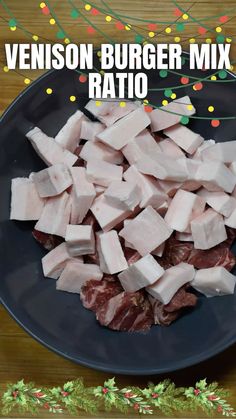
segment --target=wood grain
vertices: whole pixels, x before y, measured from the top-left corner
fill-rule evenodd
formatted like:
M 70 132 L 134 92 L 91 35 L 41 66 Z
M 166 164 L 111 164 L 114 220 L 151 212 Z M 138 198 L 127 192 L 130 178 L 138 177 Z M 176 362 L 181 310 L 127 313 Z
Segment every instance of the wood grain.
M 22 378 L 34 381 L 39 385 L 59 385 L 66 381 L 80 376 L 84 377 L 86 385 L 91 386 L 99 385 L 110 375 L 82 367 L 62 358 L 43 347 L 22 330 L 2 307 L 0 309 L 0 391 L 4 390 L 7 381 L 14 382 Z M 10 18 L 0 4 L 0 84 L 1 88 L 0 103 L 0 112 L 4 111 L 11 102 L 25 87 L 24 77 L 35 79 L 43 72 L 37 71 L 23 71 L 21 75 L 13 71 L 6 73 L 2 70 L 5 64 L 4 47 L 4 42 L 31 42 L 31 35 L 37 34 L 41 42 L 55 42 L 58 25 L 48 25 L 49 17 L 42 15 L 38 0 L 25 0 L 23 4 L 18 0 L 8 0 L 7 4 L 17 20 L 31 33 L 27 35 L 20 27 L 14 32 L 9 31 L 7 23 Z M 236 371 L 235 352 L 236 346 L 234 346 L 212 359 L 191 368 L 176 372 L 168 375 L 176 384 L 185 386 L 192 385 L 198 379 L 207 377 L 209 381 L 219 381 L 222 386 L 232 391 L 230 402 L 236 406 Z M 141 17 L 145 19 L 155 19 L 170 21 L 174 20 L 172 1 L 140 0 L 111 0 L 106 3 L 118 13 L 131 16 Z M 236 0 L 228 0 L 223 3 L 215 0 L 190 1 L 186 0 L 179 3 L 186 10 L 191 6 L 189 13 L 200 21 L 207 16 L 213 16 L 219 14 L 224 10 L 235 9 L 228 13 L 230 19 L 228 23 L 222 26 L 224 34 L 230 36 L 236 35 L 235 23 L 236 5 Z M 81 16 L 76 22 L 70 17 L 70 9 L 66 1 L 50 1 L 63 28 L 67 29 L 71 40 L 75 42 L 93 42 L 97 45 L 104 40 L 100 34 L 91 36 L 87 32 L 87 24 Z M 99 29 L 103 31 L 118 42 L 134 41 L 134 31 L 118 31 L 115 27 L 114 19 L 110 24 L 105 21 L 104 14 L 92 19 Z M 176 35 L 181 37 L 186 50 L 189 44 L 188 39 L 196 35 L 196 23 L 189 23 L 183 34 L 176 33 L 175 25 L 172 25 L 172 33 L 167 36 L 164 31 L 166 25 L 158 25 L 158 31 L 157 42 L 171 42 Z M 150 379 L 156 382 L 168 376 L 136 377 L 117 376 L 117 381 L 120 386 L 133 385 L 145 386 Z M 102 418 L 118 418 L 123 416 L 114 411 L 108 414 L 101 411 L 97 417 Z M 136 22 L 135 29 L 147 35 L 148 31 L 146 25 Z M 215 33 L 209 32 L 203 37 L 199 36 L 195 38 L 201 43 L 207 37 L 215 38 Z M 206 22 L 209 27 L 214 29 L 219 23 L 215 18 Z M 75 1 L 78 8 L 85 16 L 89 14 L 83 9 L 81 1 Z M 235 42 L 232 46 L 232 59 L 236 59 L 236 46 Z M 100 0 L 94 0 L 93 4 L 98 7 L 102 4 Z M 47 413 L 42 413 L 38 417 L 45 418 L 50 417 Z M 18 413 L 12 413 L 10 417 L 18 418 Z M 82 413 L 80 418 L 90 417 Z M 200 417 L 197 413 L 190 417 Z M 138 417 L 131 413 L 129 417 Z M 65 413 L 62 418 L 68 418 Z M 175 417 L 183 417 L 181 414 Z

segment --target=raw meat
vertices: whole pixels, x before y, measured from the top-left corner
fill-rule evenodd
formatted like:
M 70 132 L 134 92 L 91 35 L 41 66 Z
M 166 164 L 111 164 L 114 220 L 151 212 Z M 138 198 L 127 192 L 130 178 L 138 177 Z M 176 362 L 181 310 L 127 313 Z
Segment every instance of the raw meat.
M 81 129 L 80 138 L 85 140 L 94 141 L 96 140 L 97 135 L 105 129 L 105 125 L 98 122 L 94 122 L 87 120 L 83 120 L 81 124 Z
M 140 189 L 138 185 L 132 182 L 117 181 L 113 181 L 106 190 L 104 194 L 106 198 L 108 203 L 112 205 L 124 208 L 124 209 L 133 211 L 136 206 L 140 203 L 141 193 Z
M 223 163 L 215 161 L 209 161 L 201 164 L 198 169 L 195 176 L 195 180 L 200 182 L 208 191 L 219 191 L 223 190 L 223 191 L 231 193 L 236 185 L 236 177 Z
M 45 233 L 38 231 L 35 228 L 32 233 L 33 236 L 38 243 L 42 245 L 45 249 L 49 251 L 61 244 L 63 239 L 61 237 Z
M 203 160 L 218 160 L 225 163 L 230 163 L 236 161 L 236 142 L 234 141 L 230 141 L 226 142 L 221 142 L 210 146 L 203 150 L 201 153 Z
M 110 281 L 103 279 L 102 281 L 94 280 L 89 280 L 83 285 L 81 289 L 80 296 L 83 306 L 86 308 L 96 312 L 98 308 L 103 306 L 109 299 L 119 294 L 123 291 L 122 287 L 119 281 Z
M 160 148 L 162 152 L 172 158 L 177 159 L 185 158 L 185 154 L 184 153 L 179 146 L 174 143 L 174 141 L 168 138 L 162 140 L 158 143 Z
M 97 160 L 101 160 L 114 164 L 121 164 L 124 160 L 123 156 L 121 152 L 113 149 L 107 145 L 102 143 L 99 141 L 93 142 L 87 141 L 82 148 L 81 152 L 80 153 L 80 157 L 85 161 L 93 160 L 95 157 Z
M 66 234 L 65 239 L 67 245 L 68 251 L 71 256 L 75 256 L 91 254 L 95 254 L 95 239 L 92 226 L 90 225 L 68 225 L 66 230 Z
M 144 174 L 153 176 L 158 179 L 164 180 L 168 180 L 176 182 L 180 182 L 184 181 L 188 179 L 188 174 L 186 168 L 180 163 L 175 159 L 173 159 L 161 152 L 158 157 L 155 154 L 155 160 L 145 155 L 136 162 L 135 166 L 140 172 Z
M 223 217 L 212 209 L 208 209 L 201 215 L 194 219 L 191 223 L 191 230 L 194 242 L 195 249 L 203 249 L 201 250 L 209 249 L 213 247 L 227 239 L 227 235 L 224 223 Z
M 71 173 L 73 181 L 73 185 L 71 193 L 72 206 L 71 219 L 71 224 L 79 224 L 83 221 L 91 206 L 93 202 L 96 195 L 96 192 L 93 184 L 88 181 L 85 168 L 76 167 L 71 169 Z
M 41 198 L 52 197 L 60 194 L 72 185 L 72 178 L 69 171 L 68 167 L 63 163 L 57 163 L 59 164 L 53 165 L 48 168 L 32 174 L 32 179 L 34 183 L 38 193 Z
M 209 206 L 211 206 L 214 210 L 223 215 L 228 218 L 232 213 L 233 211 L 236 207 L 236 200 L 224 192 L 223 191 L 215 192 L 211 192 L 206 189 L 202 188 L 201 190 L 197 192 L 197 195 L 203 198 Z
M 120 107 L 120 101 L 102 101 L 98 107 L 95 100 L 91 100 L 86 104 L 85 109 L 87 110 L 98 119 L 107 126 L 109 126 L 113 125 L 116 121 L 125 116 L 136 109 L 137 109 L 139 103 L 135 102 L 126 102 L 126 106 L 124 107 Z
M 72 260 L 67 263 L 58 280 L 57 279 L 56 288 L 58 290 L 65 291 L 73 293 L 80 293 L 81 288 L 86 281 L 91 280 L 102 280 L 103 274 L 98 266 L 94 264 L 83 264 Z
M 11 184 L 11 201 L 10 220 L 19 220 L 23 221 L 32 220 L 38 220 L 42 213 L 45 204 L 45 200 L 40 197 L 32 180 L 25 178 L 13 178 Z
M 206 269 L 201 269 L 197 271 L 194 279 L 191 284 L 191 286 L 208 297 L 218 296 L 223 295 L 233 294 L 234 292 L 236 277 L 229 272 L 222 266 L 219 266 Z
M 156 154 L 156 153 L 160 153 L 162 150 L 153 137 L 147 129 L 145 129 L 145 130 L 128 142 L 128 144 L 122 148 L 122 152 L 129 163 L 131 165 L 133 164 L 143 156 L 143 154 L 147 155 L 150 157 L 154 158 Z
M 73 260 L 73 258 L 69 255 L 65 241 L 45 255 L 42 259 L 42 265 L 44 276 L 47 277 L 51 278 L 56 279 L 58 278 L 68 262 L 72 260 Z M 83 259 L 81 257 L 75 259 L 78 262 L 83 263 Z
M 204 139 L 203 137 L 202 137 L 198 134 L 192 131 L 188 128 L 180 124 L 164 130 L 164 134 L 168 137 L 169 137 L 180 147 L 189 154 L 191 154 L 195 153 L 198 147 L 203 143 Z
M 164 306 L 164 310 L 167 312 L 172 313 L 184 308 L 188 308 L 196 306 L 197 302 L 197 296 L 194 294 L 186 290 L 186 283 L 184 286 L 179 289 L 168 304 Z
M 81 127 L 82 121 L 83 121 L 87 120 L 86 116 L 79 110 L 77 110 L 74 114 L 70 116 L 66 123 L 61 129 L 58 133 L 55 138 L 55 141 L 63 148 L 68 150 L 72 152 L 74 152 L 80 141 L 81 135 Z
M 208 250 L 204 250 L 192 249 L 188 259 L 188 263 L 192 264 L 195 268 L 200 269 L 204 269 L 213 267 L 217 266 L 221 266 L 230 271 L 232 270 L 236 263 L 236 258 L 234 254 L 230 250 L 229 245 L 226 241 Z
M 180 311 L 168 312 L 164 309 L 165 305 L 155 298 L 150 295 L 149 294 L 148 298 L 151 304 L 153 312 L 154 324 L 156 324 L 164 326 L 168 326 L 172 323 L 179 317 L 180 313 Z
M 97 248 L 99 256 L 100 263 L 100 267 L 103 272 L 109 274 L 114 274 L 122 271 L 128 268 L 128 265 L 123 252 L 119 239 L 117 232 L 114 230 L 104 233 L 97 233 Z
M 102 194 L 96 198 L 93 204 L 90 209 L 91 209 L 91 211 L 94 215 L 98 222 L 100 226 L 104 231 L 108 231 L 115 227 L 116 226 L 121 222 L 132 214 L 132 212 L 124 209 L 113 206 L 108 203 L 104 194 Z
M 122 331 L 148 331 L 151 326 L 153 322 L 153 314 L 150 302 L 142 292 L 129 293 L 123 292 L 108 300 L 105 304 L 98 308 L 96 312 L 96 317 L 100 324 L 104 326 L 108 326 L 110 329 Z
M 109 186 L 110 183 L 116 180 L 120 181 L 122 180 L 123 168 L 119 166 L 94 158 L 94 159 L 88 161 L 87 163 L 87 167 L 86 171 L 89 182 L 90 181 L 98 185 L 104 186 L 105 187 Z

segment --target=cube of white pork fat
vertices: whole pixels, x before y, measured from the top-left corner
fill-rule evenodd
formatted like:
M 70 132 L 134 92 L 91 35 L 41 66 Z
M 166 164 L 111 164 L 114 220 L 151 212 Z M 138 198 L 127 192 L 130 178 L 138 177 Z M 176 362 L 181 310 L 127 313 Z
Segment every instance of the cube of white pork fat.
M 200 249 L 204 250 L 209 249 L 213 247 L 227 239 L 227 235 L 224 223 L 223 216 L 211 209 L 207 209 L 203 214 L 191 221 L 191 230 L 194 242 L 195 249 Z
M 201 153 L 203 160 L 216 160 L 220 161 L 224 163 L 230 163 L 235 161 L 236 159 L 236 141 L 229 141 L 227 142 L 223 142 L 215 144 L 210 147 L 207 148 L 201 152 Z
M 56 142 L 54 138 L 49 137 L 44 133 L 37 127 L 29 131 L 26 136 L 37 153 L 40 157 L 46 164 L 48 166 L 59 163 L 64 163 L 69 167 L 73 166 L 78 159 L 76 155 L 67 150 L 65 150 L 58 144 Z
M 193 237 L 191 233 L 178 232 L 177 231 L 175 236 L 177 240 L 182 241 L 191 242 L 193 241 Z
M 35 226 L 36 230 L 46 233 L 60 236 L 65 237 L 66 232 L 66 228 L 69 223 L 71 214 L 71 200 L 70 196 L 67 192 L 63 192 L 62 194 L 55 197 L 48 198 L 42 212 L 41 216 Z
M 168 197 L 168 198 L 162 205 L 157 208 L 156 209 L 157 212 L 163 217 L 164 217 L 168 209 L 170 203 L 172 199 Z
M 141 200 L 139 204 L 140 208 L 144 208 L 150 205 L 154 208 L 158 208 L 167 200 L 167 196 L 159 185 L 157 181 L 151 177 L 143 174 L 138 171 L 136 167 L 132 165 L 125 172 L 123 177 L 127 182 L 132 182 L 140 187 L 141 193 Z
M 173 159 L 163 153 L 160 153 L 159 156 L 155 155 L 155 159 L 153 159 L 148 156 L 144 155 L 135 163 L 135 167 L 142 173 L 144 174 L 153 176 L 158 179 L 171 181 L 180 182 L 187 180 L 188 174 L 186 168 L 175 159 Z
M 105 187 L 109 186 L 110 183 L 116 180 L 122 181 L 123 170 L 124 169 L 120 166 L 119 166 L 94 158 L 94 159 L 88 161 L 87 164 L 86 171 L 88 179 L 91 182 Z
M 109 231 L 133 213 L 122 208 L 113 206 L 109 204 L 104 194 L 102 194 L 96 198 L 93 203 L 93 204 L 90 209 L 93 214 L 98 222 L 103 231 Z
M 69 187 L 72 185 L 72 178 L 69 171 L 68 167 L 64 163 L 59 163 L 50 167 L 33 174 L 32 177 L 34 183 L 40 197 L 43 198 L 59 195 Z
M 153 110 L 150 114 L 151 122 L 151 128 L 152 132 L 160 131 L 179 123 L 183 115 L 191 116 L 196 113 L 196 111 L 191 102 L 190 98 L 186 95 L 185 97 L 179 98 L 173 101 L 167 105 L 162 107 L 158 109 Z
M 126 292 L 134 292 L 156 282 L 164 273 L 164 270 L 157 262 L 152 255 L 148 254 L 140 259 L 136 262 L 128 267 L 128 268 L 118 275 L 120 281 L 122 286 Z
M 109 185 L 104 194 L 107 200 L 111 205 L 124 207 L 122 208 L 132 211 L 140 202 L 141 197 L 141 193 L 140 189 L 138 185 L 132 182 L 122 181 L 114 181 Z
M 143 156 L 143 153 L 150 156 L 150 157 L 154 158 L 155 154 L 161 152 L 161 149 L 153 137 L 147 129 L 143 131 L 138 135 L 129 141 L 127 145 L 122 148 L 122 152 L 129 163 L 130 165 L 134 164 L 137 160 Z
M 117 232 L 114 230 L 104 233 L 97 233 L 96 237 L 97 239 L 97 250 L 99 255 L 100 267 L 101 271 L 108 274 L 115 274 L 124 270 L 128 268 L 128 265 L 123 252 Z
M 76 263 L 73 261 L 67 263 L 66 267 L 65 267 L 56 283 L 56 289 L 58 290 L 65 291 L 73 293 L 80 293 L 81 289 L 85 282 L 92 279 L 97 280 L 102 280 L 103 275 L 98 265 L 92 264 L 86 264 Z
M 80 155 L 81 158 L 86 161 L 92 160 L 95 158 L 99 160 L 101 160 L 100 159 L 113 164 L 120 164 L 123 162 L 124 158 L 121 152 L 115 150 L 99 141 L 94 142 L 88 141 L 83 145 Z
M 205 205 L 205 201 L 197 195 L 190 192 L 179 189 L 173 198 L 170 204 L 164 219 L 168 226 L 174 230 L 181 232 L 185 232 L 190 222 L 194 217 L 194 210 L 201 211 L 200 213 L 204 212 Z
M 185 284 L 192 281 L 194 279 L 195 271 L 194 267 L 192 265 L 182 262 L 181 263 L 170 268 L 165 271 L 163 276 L 155 283 L 152 285 L 147 287 L 145 290 L 155 298 L 160 301 L 164 304 L 168 304 L 179 289 Z
M 125 116 L 136 109 L 137 109 L 138 105 L 137 102 L 126 102 L 126 106 L 124 107 L 120 107 L 120 102 L 118 101 L 102 101 L 100 105 L 101 106 L 97 106 L 95 100 L 91 100 L 86 104 L 85 109 L 87 110 L 98 119 L 107 126 L 109 126 L 113 125 L 116 121 Z
M 99 185 L 94 185 L 95 187 L 96 192 L 96 196 L 98 196 L 104 193 L 106 189 L 107 188 Z
M 117 150 L 121 149 L 133 138 L 146 128 L 150 123 L 150 119 L 146 112 L 142 108 L 138 108 L 124 117 L 118 121 L 113 125 L 105 129 L 102 133 L 98 134 L 98 139 L 108 145 Z
M 66 234 L 65 239 L 67 245 L 68 251 L 71 256 L 77 256 L 91 254 L 95 254 L 95 239 L 93 229 L 91 225 L 68 225 L 66 230 Z
M 235 205 L 235 209 L 232 212 L 229 217 L 225 217 L 224 221 L 226 226 L 233 228 L 236 228 L 236 207 Z M 231 198 L 234 199 L 236 205 L 236 202 L 235 198 Z
M 125 240 L 124 245 L 125 247 L 135 250 L 134 246 L 130 243 L 126 241 Z M 129 219 L 126 219 L 128 220 L 124 220 L 123 226 L 126 227 L 124 226 L 128 225 L 129 222 L 133 220 Z
M 81 125 L 81 129 L 80 138 L 89 141 L 95 141 L 98 133 L 102 132 L 105 128 L 105 125 L 100 123 L 101 122 L 94 122 L 87 120 L 83 120 Z
M 211 192 L 204 188 L 201 188 L 197 193 L 197 195 L 203 198 L 210 207 L 211 207 L 217 212 L 225 216 L 225 217 L 229 217 L 233 211 L 236 207 L 236 200 L 224 192 L 223 191 L 215 192 Z
M 178 159 L 178 163 L 182 164 L 186 169 L 188 174 L 188 178 L 182 185 L 182 189 L 189 191 L 194 191 L 198 190 L 201 186 L 201 183 L 195 180 L 196 173 L 201 163 L 200 161 L 194 159 L 186 158 L 180 158 L 182 159 Z
M 159 256 L 157 257 L 162 257 L 165 249 L 165 242 L 163 243 L 154 250 L 152 251 L 152 255 Z
M 119 235 L 134 246 L 141 256 L 145 256 L 146 254 L 150 253 L 154 250 L 169 238 L 173 231 L 166 223 L 160 215 L 150 206 L 149 206 L 139 214 L 127 225 L 120 231 Z
M 46 254 L 42 259 L 42 265 L 44 276 L 47 277 L 55 279 L 59 278 L 60 275 L 63 270 L 68 262 L 72 260 L 74 260 L 80 263 L 81 265 L 83 262 L 83 258 L 81 257 L 73 259 L 69 253 L 65 242 L 64 242 Z
M 236 177 L 223 163 L 215 161 L 210 161 L 206 162 L 202 162 L 195 175 L 195 180 L 200 182 L 208 191 L 224 191 L 230 193 L 232 192 L 236 184 Z
M 191 282 L 191 286 L 206 296 L 211 297 L 224 295 L 233 294 L 234 292 L 236 277 L 229 272 L 223 267 L 219 266 L 206 269 L 201 269 L 196 272 L 194 280 Z
M 202 151 L 211 146 L 215 144 L 215 140 L 209 139 L 211 140 L 206 140 L 200 145 L 196 151 L 191 157 L 192 159 L 202 161 Z
M 70 116 L 66 123 L 61 129 L 58 133 L 55 138 L 55 141 L 63 148 L 68 150 L 72 152 L 74 152 L 78 145 L 80 141 L 81 137 L 81 129 L 82 121 L 87 120 L 87 117 L 79 110 L 77 110 L 74 114 Z
M 169 137 L 180 147 L 185 151 L 190 154 L 193 154 L 204 141 L 204 138 L 199 135 L 199 134 L 194 132 L 188 128 L 182 125 L 177 125 L 172 127 L 165 130 L 164 129 L 164 134 Z
M 181 188 L 183 184 L 182 182 L 178 182 L 163 180 L 159 180 L 158 183 L 161 188 L 165 194 L 166 194 L 170 197 L 172 197 L 176 194 L 177 190 Z
M 32 180 L 25 178 L 14 178 L 11 182 L 11 199 L 10 220 L 16 220 L 25 221 L 38 220 L 42 213 L 45 204 L 45 200 L 40 197 Z
M 73 181 L 73 184 L 71 192 L 72 205 L 71 220 L 71 224 L 80 224 L 83 220 L 90 208 L 95 198 L 96 194 L 95 188 L 92 183 L 88 181 L 85 168 L 81 167 L 74 167 L 70 169 Z
M 158 144 L 162 152 L 172 158 L 176 159 L 185 158 L 185 154 L 184 153 L 180 148 L 179 146 L 174 143 L 171 139 L 166 138 L 166 139 L 161 140 Z

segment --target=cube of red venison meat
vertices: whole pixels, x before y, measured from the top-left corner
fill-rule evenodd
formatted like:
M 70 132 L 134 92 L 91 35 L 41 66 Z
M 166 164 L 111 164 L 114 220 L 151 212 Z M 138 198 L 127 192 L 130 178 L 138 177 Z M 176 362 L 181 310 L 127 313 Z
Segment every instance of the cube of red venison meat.
M 195 268 L 200 269 L 204 269 L 219 266 L 225 267 L 228 271 L 232 270 L 236 263 L 236 258 L 229 248 L 230 244 L 226 239 L 226 241 L 210 249 L 205 250 L 193 249 L 191 251 L 188 259 L 188 263 L 192 264 Z
M 119 294 L 123 291 L 122 287 L 119 281 L 112 282 L 105 279 L 101 280 L 103 281 L 97 280 L 93 280 L 87 281 L 85 285 L 83 285 L 81 289 L 80 296 L 83 306 L 88 309 L 95 311 L 100 307 L 104 305 L 109 299 Z
M 61 237 L 46 233 L 41 232 L 35 229 L 34 229 L 32 233 L 32 234 L 36 241 L 42 245 L 45 249 L 50 251 L 62 243 L 63 239 Z

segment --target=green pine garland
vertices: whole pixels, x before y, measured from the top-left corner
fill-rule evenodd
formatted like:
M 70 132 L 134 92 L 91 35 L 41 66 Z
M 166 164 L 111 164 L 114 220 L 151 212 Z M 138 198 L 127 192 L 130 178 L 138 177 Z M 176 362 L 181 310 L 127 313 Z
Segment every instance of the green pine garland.
M 123 388 L 119 389 L 116 384 L 114 377 L 104 382 L 103 386 L 93 387 L 85 387 L 82 379 L 66 382 L 63 387 L 43 388 L 37 388 L 34 383 L 24 383 L 24 379 L 14 384 L 8 384 L 7 389 L 4 394 L 0 396 L 0 400 L 2 404 L 2 414 L 7 415 L 14 409 L 21 414 L 28 412 L 32 414 L 38 413 L 39 409 L 46 409 L 53 414 L 58 414 L 66 411 L 73 415 L 78 414 L 78 411 L 85 411 L 94 415 L 101 409 L 108 411 L 114 408 L 126 414 L 130 409 L 142 414 L 151 414 L 161 412 L 167 415 L 172 415 L 176 412 L 184 412 L 197 411 L 201 410 L 210 415 L 216 412 L 228 417 L 236 417 L 236 412 L 225 399 L 229 395 L 228 391 L 218 387 L 218 383 L 207 384 L 206 379 L 197 382 L 194 387 L 185 388 L 183 387 L 177 387 L 169 380 L 165 380 L 156 385 L 150 382 L 147 388 L 143 389 L 136 387 Z

